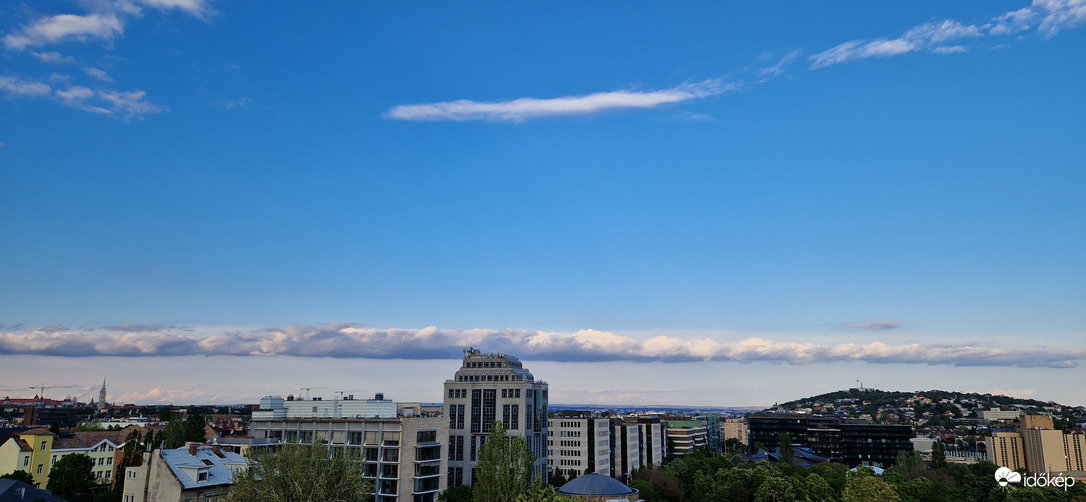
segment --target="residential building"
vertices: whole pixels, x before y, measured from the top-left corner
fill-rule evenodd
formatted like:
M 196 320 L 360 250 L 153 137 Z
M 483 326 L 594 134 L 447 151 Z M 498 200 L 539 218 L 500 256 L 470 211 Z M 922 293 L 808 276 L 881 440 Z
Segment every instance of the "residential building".
M 290 441 L 311 442 L 315 439 L 326 442 L 333 452 L 356 451 L 363 460 L 363 477 L 375 486 L 374 502 L 433 502 L 447 486 L 444 474 L 447 464 L 442 449 L 448 438 L 448 423 L 444 417 L 411 416 L 386 418 L 298 418 L 254 419 L 249 423 L 254 439 L 272 444 Z
M 49 491 L 32 486 L 22 482 L 8 479 L 0 479 L 0 502 L 68 502 L 63 499 L 54 495 Z
M 155 450 L 144 454 L 142 465 L 127 468 L 125 473 L 122 502 L 223 502 L 233 482 L 234 471 L 248 468 L 248 462 L 245 457 L 236 453 L 222 451 L 218 445 L 206 445 L 192 443 L 181 448 L 165 450 Z
M 444 382 L 444 406 L 449 434 L 448 468 L 447 477 L 449 486 L 471 484 L 475 478 L 474 472 L 479 449 L 485 441 L 493 422 L 500 420 L 509 436 L 523 437 L 535 458 L 534 478 L 546 483 L 548 472 L 547 446 L 548 428 L 548 384 L 535 378 L 517 357 L 500 353 L 484 353 L 472 347 L 464 351 L 463 363 L 452 379 Z
M 56 436 L 47 429 L 39 428 L 24 431 L 9 439 L 0 447 L 0 474 L 4 474 L 19 470 L 30 473 L 34 482 L 39 487 L 46 488 L 51 462 L 53 443 Z
M 726 441 L 729 439 L 737 439 L 741 444 L 745 445 L 749 444 L 748 440 L 747 426 L 746 421 L 742 418 L 724 418 L 721 423 L 721 433 L 722 441 Z
M 547 456 L 549 469 L 553 472 L 560 472 L 569 480 L 582 474 L 595 473 L 611 477 L 610 459 L 611 451 L 609 425 L 610 421 L 605 418 L 595 418 L 584 412 L 563 412 L 552 416 L 548 421 L 548 447 Z
M 1018 419 L 1024 413 L 1019 410 L 1002 410 L 998 408 L 993 408 L 989 410 L 983 410 L 981 413 L 983 419 L 989 421 L 997 421 L 1014 420 Z

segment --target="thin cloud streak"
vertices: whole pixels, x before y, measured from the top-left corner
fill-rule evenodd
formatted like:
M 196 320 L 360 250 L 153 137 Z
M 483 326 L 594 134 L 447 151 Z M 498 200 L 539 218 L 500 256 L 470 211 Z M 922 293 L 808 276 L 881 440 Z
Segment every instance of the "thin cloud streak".
M 160 325 L 126 325 L 84 330 L 50 327 L 0 333 L 0 354 L 46 355 L 68 357 L 107 356 L 139 357 L 213 355 L 404 359 L 447 359 L 456 357 L 462 348 L 469 346 L 516 354 L 526 359 L 568 362 L 632 361 L 689 362 L 693 361 L 768 362 L 803 364 L 849 362 L 925 364 L 930 365 L 1070 368 L 1086 359 L 1086 348 L 1003 348 L 965 344 L 886 343 L 882 342 L 822 344 L 779 341 L 757 337 L 729 341 L 671 336 L 656 336 L 643 340 L 611 332 L 588 330 L 566 333 L 510 329 L 376 329 L 352 322 L 317 326 L 304 325 L 243 331 L 218 331 Z
M 967 52 L 968 48 L 962 45 L 946 45 L 950 42 L 965 39 L 977 39 L 989 36 L 1008 36 L 1036 29 L 1044 38 L 1051 38 L 1062 30 L 1076 27 L 1086 23 L 1086 0 L 1034 0 L 1031 6 L 1004 13 L 979 26 L 971 24 L 967 25 L 955 20 L 946 20 L 926 23 L 913 27 L 900 37 L 891 39 L 879 38 L 872 40 L 859 39 L 846 42 L 809 57 L 810 69 L 818 69 L 833 65 L 875 57 L 885 58 L 915 52 L 931 52 L 939 54 L 951 54 Z
M 552 116 L 583 115 L 628 108 L 651 108 L 666 104 L 678 103 L 717 95 L 740 88 L 739 84 L 731 84 L 715 79 L 697 83 L 685 84 L 668 89 L 653 91 L 633 91 L 627 90 L 595 93 L 578 96 L 567 96 L 555 98 L 520 98 L 508 101 L 486 102 L 463 100 L 423 104 L 401 105 L 392 108 L 386 114 L 387 118 L 412 121 L 475 121 L 518 122 Z
M 878 330 L 894 329 L 901 326 L 902 323 L 897 321 L 881 320 L 873 320 L 863 323 L 854 323 L 843 326 L 846 329 Z

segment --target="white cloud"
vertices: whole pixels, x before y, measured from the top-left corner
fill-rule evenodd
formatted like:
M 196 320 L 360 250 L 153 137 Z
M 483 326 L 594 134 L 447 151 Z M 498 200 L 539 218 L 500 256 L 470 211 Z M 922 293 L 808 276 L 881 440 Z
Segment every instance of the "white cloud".
M 184 356 L 188 355 L 279 356 L 351 358 L 454 359 L 465 345 L 546 361 L 640 361 L 685 362 L 693 361 L 770 362 L 804 364 L 860 361 L 877 364 L 892 363 L 936 365 L 1069 368 L 1086 361 L 1086 347 L 1047 348 L 982 346 L 970 344 L 894 343 L 875 341 L 864 343 L 804 343 L 753 337 L 729 340 L 661 335 L 642 340 L 617 333 L 593 330 L 564 333 L 508 329 L 445 330 L 434 327 L 419 329 L 381 329 L 350 323 L 319 326 L 305 325 L 247 331 L 197 330 L 167 325 L 150 325 L 145 331 L 138 328 L 79 330 L 61 327 L 41 328 L 0 333 L 0 354 L 29 354 L 72 357 L 93 356 Z M 864 329 L 887 329 L 894 321 L 874 321 L 853 326 Z
M 939 22 L 931 22 L 916 26 L 910 29 L 901 37 L 893 39 L 857 40 L 846 42 L 810 57 L 812 70 L 836 64 L 874 57 L 889 57 L 924 50 L 940 53 L 949 52 L 941 46 L 946 42 L 966 38 L 975 38 L 983 36 L 979 27 L 972 25 L 966 25 L 950 19 Z
M 993 19 L 988 32 L 993 35 L 1007 35 L 1027 30 L 1032 27 L 1038 15 L 1032 8 L 1027 7 L 1006 13 Z
M 28 46 L 37 46 L 71 40 L 86 41 L 92 39 L 110 40 L 115 36 L 123 32 L 123 22 L 113 13 L 107 14 L 92 13 L 85 15 L 62 14 L 43 18 L 23 28 L 20 32 L 11 34 L 4 37 L 4 43 L 9 49 L 22 50 Z
M 56 91 L 55 95 L 62 104 L 93 113 L 119 118 L 123 120 L 128 120 L 166 111 L 165 107 L 153 104 L 145 99 L 145 92 L 139 90 L 126 92 L 107 89 L 103 90 L 94 90 L 81 86 L 70 86 L 65 89 Z
M 31 54 L 42 62 L 47 63 L 69 63 L 74 62 L 74 58 L 69 56 L 64 56 L 58 52 L 54 51 L 46 52 L 40 52 L 32 51 Z
M 678 103 L 720 94 L 738 88 L 738 84 L 727 84 L 717 80 L 708 80 L 700 83 L 685 84 L 673 88 L 655 91 L 614 91 L 546 99 L 534 98 L 520 98 L 508 101 L 494 102 L 483 102 L 464 100 L 434 103 L 396 106 L 388 111 L 386 116 L 391 119 L 417 121 L 510 121 L 515 122 L 551 116 L 582 115 L 629 108 L 651 108 L 665 104 Z
M 1049 38 L 1053 36 L 1063 29 L 1073 28 L 1086 23 L 1086 0 L 1034 0 L 1032 7 L 1044 16 L 1038 29 L 1041 34 Z
M 932 49 L 932 52 L 939 54 L 949 54 L 962 53 L 967 52 L 967 48 L 963 46 L 940 46 Z
M 134 0 L 135 3 L 160 10 L 178 9 L 184 11 L 197 18 L 203 18 L 212 11 L 209 6 L 210 1 L 202 0 Z
M 114 81 L 105 71 L 98 68 L 85 68 L 84 73 L 100 81 L 110 83 Z
M 1024 32 L 1035 27 L 1040 34 L 1049 39 L 1060 31 L 1086 24 L 1086 0 L 1034 0 L 1029 7 L 1014 10 L 995 17 L 982 26 L 968 25 L 954 20 L 926 23 L 909 29 L 903 36 L 894 39 L 854 40 L 840 44 L 810 57 L 810 69 L 817 69 L 836 64 L 873 57 L 886 57 L 920 51 L 928 51 L 939 54 L 946 54 L 966 52 L 967 48 L 961 45 L 946 45 L 947 42 L 969 38 L 978 38 L 986 36 L 1006 36 Z
M 800 50 L 795 50 L 783 56 L 776 64 L 771 66 L 762 68 L 757 71 L 758 83 L 763 83 L 784 73 L 788 66 L 798 58 L 801 52 Z
M 10 77 L 0 76 L 0 92 L 3 92 L 6 96 L 13 97 L 31 97 L 48 95 L 52 90 L 49 85 L 41 82 L 27 80 L 16 77 Z

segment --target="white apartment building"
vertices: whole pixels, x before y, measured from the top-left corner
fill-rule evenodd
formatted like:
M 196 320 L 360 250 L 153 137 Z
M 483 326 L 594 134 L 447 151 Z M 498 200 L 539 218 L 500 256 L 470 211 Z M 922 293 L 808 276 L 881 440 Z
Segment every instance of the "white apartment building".
M 568 480 L 587 473 L 595 473 L 611 477 L 610 457 L 611 453 L 610 434 L 610 420 L 605 418 L 593 418 L 587 415 L 575 416 L 559 414 L 548 419 L 548 443 L 547 460 L 551 472 L 561 472 Z
M 537 380 L 522 364 L 517 357 L 498 353 L 484 353 L 471 347 L 464 351 L 462 365 L 453 378 L 445 381 L 444 406 L 449 438 L 447 481 L 449 486 L 472 484 L 478 451 L 484 442 L 493 422 L 500 419 L 509 436 L 523 436 L 536 459 L 534 466 L 536 479 L 546 482 L 548 473 L 547 450 L 547 431 L 548 383 Z

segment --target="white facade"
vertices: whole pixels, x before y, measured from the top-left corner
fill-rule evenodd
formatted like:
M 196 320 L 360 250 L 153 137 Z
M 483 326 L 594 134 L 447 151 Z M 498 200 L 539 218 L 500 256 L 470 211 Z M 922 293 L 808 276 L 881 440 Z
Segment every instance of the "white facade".
M 356 400 L 353 395 L 339 399 L 325 400 L 321 398 L 305 399 L 286 399 L 276 396 L 266 396 L 260 400 L 260 408 L 253 411 L 253 419 L 298 418 L 397 418 L 397 402 L 390 400 L 385 400 L 383 394 L 377 394 L 375 399 L 361 400 Z
M 610 443 L 609 420 L 604 418 L 578 417 L 553 417 L 548 420 L 548 445 L 547 460 L 551 472 L 561 471 L 568 480 L 586 473 L 595 473 L 607 476 L 611 476 L 610 459 L 611 448 Z
M 449 433 L 448 466 L 447 478 L 449 486 L 471 484 L 478 451 L 483 444 L 493 422 L 501 421 L 509 436 L 523 436 L 535 458 L 535 478 L 543 482 L 547 481 L 547 431 L 548 383 L 535 379 L 516 357 L 499 353 L 486 353 L 470 348 L 465 351 L 461 367 L 452 379 L 445 381 L 444 408 Z

